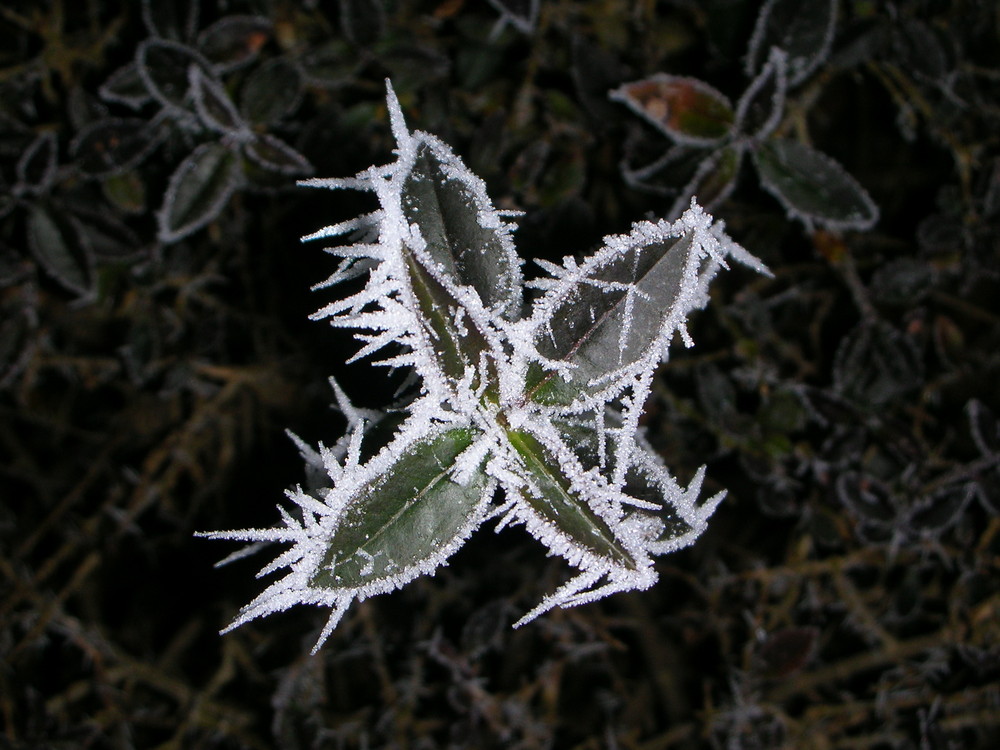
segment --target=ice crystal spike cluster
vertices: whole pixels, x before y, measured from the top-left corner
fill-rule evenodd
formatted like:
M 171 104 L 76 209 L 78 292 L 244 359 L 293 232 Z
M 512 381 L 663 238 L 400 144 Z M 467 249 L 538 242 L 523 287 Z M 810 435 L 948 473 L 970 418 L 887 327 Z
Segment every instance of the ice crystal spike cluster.
M 520 626 L 555 606 L 574 606 L 623 591 L 647 589 L 658 579 L 651 558 L 688 545 L 703 531 L 722 494 L 698 502 L 702 472 L 686 487 L 679 486 L 643 438 L 638 422 L 656 369 L 675 335 L 690 346 L 684 320 L 707 302 L 708 283 L 729 258 L 766 273 L 762 264 L 730 239 L 695 203 L 676 222 L 637 222 L 628 234 L 606 237 L 603 247 L 584 261 L 537 262 L 548 275 L 525 285 L 513 243 L 510 214 L 494 209 L 481 182 L 438 137 L 407 128 L 390 85 L 387 98 L 397 159 L 347 179 L 314 179 L 306 186 L 373 191 L 380 205 L 376 212 L 314 232 L 306 240 L 348 236 L 355 242 L 328 248 L 341 262 L 321 289 L 347 279 L 364 279 L 363 288 L 327 305 L 314 316 L 355 331 L 362 346 L 354 358 L 379 356 L 378 365 L 412 370 L 420 385 L 399 418 L 354 408 L 335 383 L 336 399 L 349 424 L 348 434 L 331 447 L 312 448 L 296 438 L 312 481 L 287 493 L 290 502 L 276 528 L 209 532 L 204 536 L 252 543 L 233 558 L 269 542 L 290 545 L 258 575 L 285 572 L 242 610 L 228 629 L 297 604 L 315 604 L 333 609 L 316 646 L 317 650 L 353 601 L 391 591 L 445 563 L 473 532 L 489 520 L 495 529 L 518 524 L 574 570 L 568 581 L 518 620 Z

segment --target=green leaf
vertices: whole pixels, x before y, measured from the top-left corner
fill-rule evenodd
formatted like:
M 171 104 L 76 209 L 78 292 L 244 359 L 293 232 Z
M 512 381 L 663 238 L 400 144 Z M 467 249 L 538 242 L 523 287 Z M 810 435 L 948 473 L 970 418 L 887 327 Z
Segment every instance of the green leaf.
M 270 171 L 288 175 L 307 175 L 313 173 L 313 167 L 305 157 L 283 141 L 269 134 L 264 133 L 256 135 L 243 145 L 245 155 L 258 165 Z
M 329 542 L 322 562 L 310 582 L 311 586 L 330 589 L 347 589 L 365 586 L 381 579 L 397 577 L 406 570 L 415 568 L 466 534 L 482 506 L 484 492 L 490 481 L 482 467 L 475 471 L 463 487 L 451 477 L 456 460 L 473 442 L 477 435 L 469 428 L 447 430 L 415 444 L 405 451 L 385 473 L 361 488 L 345 510 Z
M 480 182 L 446 146 L 428 136 L 419 136 L 415 160 L 402 188 L 401 203 L 405 219 L 419 229 L 426 246 L 419 252 L 409 250 L 406 255 L 411 284 L 444 373 L 452 380 L 462 379 L 468 367 L 479 367 L 481 353 L 488 349 L 484 333 L 477 328 L 474 317 L 466 315 L 460 321 L 455 319 L 467 305 L 458 294 L 458 287 L 472 287 L 485 307 L 496 309 L 501 315 L 514 316 L 519 312 L 521 287 L 519 265 L 509 240 L 509 232 L 490 205 Z
M 262 124 L 271 124 L 294 112 L 302 98 L 302 76 L 296 66 L 282 58 L 275 58 L 255 67 L 244 83 L 240 92 L 239 106 L 242 116 L 251 123 Z
M 833 368 L 834 385 L 837 392 L 861 406 L 880 407 L 922 384 L 923 364 L 920 351 L 913 341 L 890 324 L 881 320 L 863 321 L 844 337 L 836 353 Z
M 746 61 L 747 75 L 754 76 L 760 71 L 774 46 L 783 50 L 788 56 L 788 84 L 793 86 L 803 81 L 821 64 L 827 59 L 831 48 L 836 21 L 836 0 L 825 0 L 804 4 L 799 0 L 768 0 L 761 9 L 752 35 Z
M 75 161 L 82 172 L 90 176 L 107 176 L 121 174 L 143 161 L 163 140 L 166 130 L 140 118 L 115 119 L 109 118 L 92 123 L 81 129 L 71 145 L 71 151 L 76 157 Z
M 624 85 L 610 93 L 611 98 L 621 102 L 669 137 L 680 143 L 691 145 L 713 145 L 731 133 L 735 117 L 734 109 L 727 97 L 717 90 L 698 79 L 661 74 Z
M 189 88 L 189 67 L 196 66 L 207 78 L 214 75 L 210 63 L 197 51 L 183 44 L 154 38 L 145 40 L 138 48 L 136 58 L 139 73 L 149 93 L 164 106 L 172 108 L 187 108 Z
M 539 331 L 536 346 L 540 354 L 548 359 L 567 362 L 574 366 L 564 379 L 573 390 L 545 384 L 554 377 L 546 373 L 545 380 L 529 383 L 529 393 L 534 400 L 544 402 L 556 395 L 574 392 L 582 396 L 595 394 L 607 385 L 590 383 L 596 378 L 638 362 L 648 355 L 651 347 L 661 345 L 661 330 L 666 319 L 675 314 L 685 284 L 690 254 L 694 248 L 692 233 L 657 239 L 642 244 L 640 240 L 625 252 L 604 252 L 590 264 L 584 280 L 579 283 L 548 312 L 545 326 Z
M 426 243 L 429 256 L 456 284 L 473 287 L 487 309 L 498 309 L 505 317 L 514 318 L 519 314 L 521 301 L 519 262 L 510 243 L 509 230 L 502 225 L 485 195 L 485 187 L 444 144 L 425 135 L 418 147 L 416 160 L 403 188 L 402 205 L 407 220 L 418 227 Z
M 80 241 L 78 228 L 63 212 L 54 210 L 41 203 L 37 203 L 32 208 L 27 221 L 28 244 L 33 255 L 46 272 L 68 289 L 82 295 L 87 294 L 92 287 L 91 260 L 86 248 Z
M 226 135 L 237 133 L 247 128 L 224 86 L 218 81 L 206 75 L 196 66 L 191 66 L 188 71 L 190 91 L 196 113 L 204 126 L 219 133 Z
M 173 242 L 201 228 L 217 217 L 230 198 L 241 176 L 240 161 L 224 144 L 208 143 L 200 146 L 188 156 L 171 176 L 166 192 L 163 206 L 158 213 L 159 227 L 159 239 L 163 242 Z
M 100 96 L 106 100 L 123 104 L 136 110 L 151 99 L 150 93 L 139 72 L 139 66 L 137 62 L 133 61 L 114 71 L 99 89 Z
M 425 326 L 438 358 L 438 363 L 447 378 L 454 382 L 460 381 L 465 375 L 467 367 L 478 367 L 481 353 L 487 350 L 487 343 L 481 332 L 466 319 L 461 328 L 456 324 L 455 313 L 461 306 L 456 298 L 426 266 L 411 253 L 406 253 L 405 258 L 411 286 Z
M 693 197 L 706 211 L 712 211 L 726 199 L 736 187 L 743 158 L 743 147 L 738 145 L 727 145 L 717 150 L 705 158 L 699 166 L 693 178 L 682 191 L 672 206 L 669 215 L 678 216 L 689 207 Z
M 222 72 L 228 72 L 248 64 L 256 58 L 260 50 L 271 36 L 272 24 L 267 18 L 260 16 L 230 15 L 222 18 L 212 24 L 198 35 L 197 44 L 199 51 Z
M 525 472 L 538 494 L 529 489 L 522 493 L 524 499 L 536 514 L 570 540 L 573 545 L 577 545 L 598 556 L 629 568 L 636 568 L 636 562 L 630 553 L 620 543 L 607 523 L 591 509 L 586 501 L 575 493 L 568 478 L 556 459 L 533 435 L 525 431 L 509 430 L 506 436 L 519 455 Z
M 643 509 L 635 512 L 642 516 L 657 518 L 664 526 L 654 543 L 664 543 L 678 539 L 694 531 L 694 527 L 684 519 L 673 505 L 666 501 L 669 489 L 679 491 L 664 471 L 655 471 L 660 462 L 641 435 L 638 444 L 634 447 L 630 465 L 625 473 L 625 485 L 622 492 L 630 497 L 661 506 L 658 510 Z M 584 421 L 577 417 L 554 418 L 553 423 L 568 446 L 587 470 L 596 467 L 606 470 L 604 464 L 611 460 L 616 450 L 612 438 L 605 441 L 603 458 L 601 454 L 601 442 L 599 434 L 590 420 Z M 608 411 L 605 415 L 610 436 L 622 425 L 620 416 Z M 669 482 L 670 488 L 664 485 Z
M 764 188 L 778 199 L 791 218 L 800 219 L 809 229 L 814 222 L 835 230 L 867 230 L 876 223 L 879 213 L 877 207 L 862 186 L 837 162 L 830 157 L 802 143 L 788 140 L 770 140 L 759 145 L 753 152 L 753 157 Z

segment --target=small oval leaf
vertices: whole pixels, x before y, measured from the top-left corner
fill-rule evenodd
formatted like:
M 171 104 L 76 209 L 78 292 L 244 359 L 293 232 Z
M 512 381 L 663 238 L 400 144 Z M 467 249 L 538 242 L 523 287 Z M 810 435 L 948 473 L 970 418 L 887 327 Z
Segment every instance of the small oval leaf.
M 207 76 L 212 77 L 212 69 L 210 63 L 196 50 L 186 45 L 160 39 L 148 39 L 141 43 L 137 51 L 138 72 L 150 94 L 163 105 L 172 108 L 185 108 L 189 106 L 188 95 L 190 87 L 189 69 L 193 66 L 197 67 Z
M 89 294 L 92 284 L 91 261 L 85 245 L 80 241 L 78 228 L 61 212 L 50 209 L 47 205 L 40 203 L 34 205 L 27 219 L 28 244 L 33 255 L 46 272 L 67 289 L 81 295 Z
M 755 76 L 763 66 L 772 48 L 778 47 L 788 54 L 788 82 L 792 87 L 803 81 L 821 64 L 827 59 L 831 48 L 836 21 L 836 0 L 822 0 L 804 5 L 798 0 L 767 0 L 759 13 L 751 39 L 746 61 L 747 76 Z
M 669 137 L 681 144 L 702 146 L 715 144 L 732 132 L 735 114 L 728 98 L 717 90 L 698 79 L 661 74 L 657 74 L 648 78 L 621 86 L 610 93 L 612 99 L 621 102 Z
M 291 176 L 303 176 L 313 173 L 313 168 L 307 159 L 291 147 L 279 139 L 269 134 L 258 134 L 243 145 L 244 154 L 255 163 L 268 170 Z
M 271 36 L 273 25 L 265 16 L 231 15 L 220 19 L 205 29 L 198 35 L 197 44 L 198 49 L 215 67 L 218 72 L 228 72 L 244 66 L 252 62 Z
M 99 90 L 100 96 L 106 100 L 126 105 L 133 109 L 138 109 L 151 99 L 150 93 L 139 71 L 139 65 L 135 60 L 118 69 L 103 83 Z
M 231 99 L 221 83 L 205 75 L 201 69 L 193 64 L 188 70 L 190 90 L 196 111 L 203 124 L 210 129 L 223 134 L 239 133 L 247 128 Z
M 239 159 L 224 145 L 216 143 L 207 143 L 196 148 L 181 164 L 171 176 L 165 195 L 164 203 L 158 214 L 160 242 L 173 242 L 203 227 L 215 218 L 226 204 L 235 189 L 241 175 Z
M 145 120 L 134 118 L 122 119 L 106 119 L 91 124 L 81 129 L 71 145 L 71 152 L 75 157 L 75 162 L 83 173 L 92 176 L 108 176 L 122 173 L 142 162 L 164 139 L 167 131 Z
M 44 193 L 50 188 L 55 176 L 58 152 L 58 146 L 55 133 L 51 131 L 45 131 L 38 134 L 19 159 L 16 168 L 16 175 L 20 185 L 33 193 Z
M 247 78 L 240 92 L 239 106 L 242 116 L 251 123 L 268 125 L 278 121 L 294 112 L 298 107 L 302 97 L 302 76 L 296 66 L 282 58 L 275 58 L 264 63 L 254 69 Z
M 802 221 L 810 231 L 814 223 L 836 230 L 867 230 L 876 224 L 879 215 L 878 208 L 863 187 L 838 163 L 828 156 L 799 142 L 781 139 L 762 142 L 752 153 L 763 187 L 778 199 L 790 217 Z
M 772 133 L 781 120 L 784 110 L 787 81 L 787 56 L 781 49 L 773 48 L 766 64 L 741 97 L 736 109 L 736 130 L 756 140 L 762 140 Z
M 833 368 L 834 387 L 837 392 L 859 405 L 875 407 L 881 406 L 921 384 L 923 375 L 923 363 L 920 352 L 915 343 L 888 323 L 880 320 L 863 322 L 845 336 L 836 353 Z

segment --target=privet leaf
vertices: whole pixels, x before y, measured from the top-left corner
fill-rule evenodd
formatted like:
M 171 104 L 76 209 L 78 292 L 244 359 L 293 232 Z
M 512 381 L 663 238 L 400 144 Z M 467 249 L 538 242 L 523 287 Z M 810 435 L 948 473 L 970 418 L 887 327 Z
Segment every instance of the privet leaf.
M 746 61 L 747 76 L 755 76 L 763 66 L 772 48 L 778 47 L 787 53 L 788 84 L 794 86 L 803 81 L 820 65 L 827 59 L 832 43 L 836 22 L 837 0 L 822 0 L 804 5 L 798 0 L 767 0 L 759 13 L 751 39 Z
M 120 103 L 135 109 L 140 108 L 152 98 L 139 70 L 139 66 L 136 61 L 132 61 L 118 69 L 103 83 L 99 90 L 101 97 L 109 101 Z
M 271 35 L 272 25 L 268 19 L 262 16 L 230 15 L 222 18 L 210 25 L 197 36 L 197 48 L 215 67 L 218 72 L 228 72 L 244 66 L 252 62 Z
M 386 471 L 358 490 L 339 517 L 321 562 L 310 581 L 311 586 L 330 589 L 361 588 L 375 581 L 392 578 L 433 558 L 457 537 L 464 536 L 482 511 L 484 491 L 491 481 L 480 467 L 463 486 L 451 476 L 457 457 L 470 447 L 476 435 L 471 429 L 451 429 L 408 447 Z
M 767 63 L 745 91 L 737 105 L 735 118 L 736 122 L 735 129 L 756 140 L 762 140 L 772 133 L 780 122 L 783 115 L 787 85 L 787 57 L 782 49 L 772 48 Z
M 205 126 L 222 134 L 237 134 L 246 130 L 246 126 L 230 97 L 221 83 L 207 76 L 198 66 L 192 65 L 188 70 L 188 79 L 195 110 Z
M 58 145 L 55 133 L 50 131 L 46 131 L 38 134 L 19 159 L 16 168 L 16 176 L 21 186 L 34 193 L 42 193 L 49 189 L 55 177 L 58 152 Z
M 507 436 L 520 458 L 528 484 L 522 494 L 525 501 L 543 522 L 549 525 L 570 543 L 612 563 L 635 569 L 639 564 L 617 538 L 606 521 L 579 497 L 558 459 L 533 435 L 526 431 L 510 431 Z
M 864 321 L 844 337 L 834 359 L 833 373 L 835 389 L 847 398 L 863 406 L 878 407 L 922 383 L 923 364 L 919 350 L 911 339 L 898 331 L 889 323 L 879 320 Z
M 81 129 L 71 145 L 71 151 L 76 158 L 76 163 L 82 172 L 90 176 L 99 177 L 121 174 L 142 162 L 162 141 L 166 134 L 165 130 L 148 121 L 136 118 L 120 119 L 110 118 L 95 122 Z
M 509 228 L 500 221 L 485 196 L 484 186 L 445 145 L 433 137 L 421 134 L 413 167 L 403 187 L 402 200 L 404 216 L 419 229 L 429 255 L 456 284 L 473 287 L 487 308 L 509 318 L 519 314 L 521 301 L 519 261 L 513 251 Z
M 778 199 L 790 217 L 800 220 L 810 229 L 814 223 L 836 230 L 867 230 L 878 221 L 878 208 L 864 189 L 841 165 L 827 155 L 796 141 L 777 139 L 759 144 L 752 153 L 763 187 Z
M 46 272 L 67 289 L 81 295 L 86 295 L 92 290 L 92 263 L 86 248 L 80 241 L 78 228 L 64 213 L 51 208 L 44 203 L 35 203 L 28 216 L 27 223 L 28 244 L 32 254 Z
M 247 121 L 257 124 L 271 124 L 294 112 L 302 99 L 302 87 L 301 74 L 293 64 L 282 58 L 274 58 L 258 66 L 249 74 L 240 92 L 239 105 L 240 112 Z
M 736 186 L 743 158 L 744 148 L 739 144 L 730 144 L 716 150 L 706 157 L 699 166 L 691 182 L 686 185 L 670 209 L 668 217 L 679 217 L 690 204 L 692 199 L 709 211 L 713 210 L 730 196 Z
M 201 228 L 218 216 L 236 187 L 241 175 L 239 160 L 226 146 L 216 143 L 207 143 L 198 147 L 182 162 L 171 176 L 165 194 L 164 203 L 158 214 L 159 229 L 158 238 L 163 242 L 173 242 Z
M 660 73 L 636 82 L 625 84 L 609 93 L 611 98 L 621 102 L 669 137 L 681 144 L 701 146 L 716 144 L 732 132 L 735 114 L 728 98 L 716 89 L 697 79 L 669 75 Z
M 193 66 L 198 68 L 207 76 L 212 76 L 211 65 L 198 51 L 184 44 L 160 39 L 147 39 L 139 45 L 136 58 L 140 75 L 149 93 L 164 106 L 175 109 L 189 107 L 188 94 L 190 86 L 189 69 Z
M 313 167 L 306 158 L 281 140 L 269 134 L 263 133 L 253 135 L 243 146 L 244 153 L 254 162 L 265 169 L 287 175 L 307 175 L 313 172 Z

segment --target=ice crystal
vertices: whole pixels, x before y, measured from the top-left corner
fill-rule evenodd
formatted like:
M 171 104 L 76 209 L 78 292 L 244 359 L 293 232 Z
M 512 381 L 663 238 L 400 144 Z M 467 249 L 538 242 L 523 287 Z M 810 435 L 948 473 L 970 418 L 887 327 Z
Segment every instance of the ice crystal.
M 603 247 L 583 262 L 537 263 L 548 275 L 529 283 L 538 292 L 528 312 L 523 312 L 523 281 L 507 215 L 494 209 L 483 184 L 442 141 L 427 133 L 409 131 L 390 85 L 387 98 L 397 160 L 346 179 L 315 179 L 308 186 L 371 191 L 380 203 L 376 212 L 311 233 L 306 240 L 351 236 L 357 242 L 328 249 L 342 261 L 321 289 L 351 278 L 365 278 L 364 287 L 323 307 L 314 317 L 354 331 L 361 347 L 353 359 L 381 355 L 377 364 L 413 370 L 420 385 L 392 439 L 370 458 L 362 459 L 366 428 L 382 419 L 379 413 L 355 408 L 335 382 L 336 399 L 350 432 L 333 446 L 313 448 L 293 436 L 306 463 L 309 485 L 289 492 L 290 509 L 278 507 L 283 523 L 276 528 L 210 532 L 203 536 L 249 542 L 251 551 L 268 542 L 292 545 L 259 573 L 289 570 L 245 607 L 229 628 L 300 603 L 333 608 L 315 648 L 329 636 L 351 602 L 396 589 L 419 575 L 433 573 L 485 520 L 498 519 L 496 529 L 518 524 L 578 572 L 515 623 L 520 626 L 553 607 L 583 604 L 622 591 L 646 589 L 657 580 L 652 557 L 690 544 L 704 529 L 722 494 L 699 503 L 701 470 L 687 488 L 680 488 L 642 436 L 638 421 L 656 370 L 675 335 L 691 346 L 685 322 L 691 312 L 706 305 L 708 283 L 730 258 L 766 273 L 764 266 L 725 234 L 723 227 L 693 203 L 676 222 L 639 222 L 626 234 L 605 237 Z

